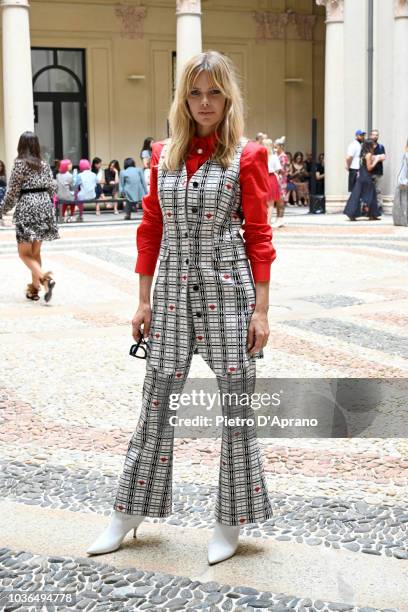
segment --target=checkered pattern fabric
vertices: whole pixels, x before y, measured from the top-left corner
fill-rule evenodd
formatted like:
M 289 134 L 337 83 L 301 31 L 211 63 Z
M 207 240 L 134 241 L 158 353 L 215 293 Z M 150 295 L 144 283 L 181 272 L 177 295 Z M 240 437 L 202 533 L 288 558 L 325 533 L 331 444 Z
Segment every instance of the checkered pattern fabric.
M 159 257 L 159 271 L 153 294 L 153 308 L 150 337 L 148 343 L 150 365 L 170 374 L 176 369 L 185 367 L 188 353 L 187 337 L 188 329 L 187 295 L 191 301 L 197 351 L 206 361 L 216 374 L 232 373 L 249 366 L 251 360 L 246 347 L 246 338 L 249 321 L 255 307 L 255 289 L 251 271 L 240 230 L 243 218 L 241 203 L 239 173 L 241 152 L 246 142 L 243 138 L 237 148 L 235 157 L 230 167 L 225 169 L 211 159 L 204 163 L 187 183 L 186 167 L 173 172 L 162 170 L 162 161 L 166 151 L 164 146 L 159 164 L 158 181 L 159 200 L 163 215 L 163 237 Z M 255 357 L 263 358 L 262 349 Z
M 135 432 L 129 443 L 124 469 L 119 485 L 114 507 L 117 511 L 155 517 L 165 517 L 171 513 L 172 459 L 174 428 L 168 424 L 170 394 L 182 391 L 190 366 L 193 353 L 198 351 L 215 373 L 221 393 L 252 393 L 255 383 L 255 358 L 263 358 L 263 350 L 251 357 L 247 350 L 247 330 L 255 305 L 255 286 L 240 230 L 243 217 L 241 205 L 239 176 L 240 158 L 245 142 L 243 138 L 237 147 L 233 163 L 226 170 L 213 160 L 206 161 L 191 178 L 188 184 L 185 166 L 173 173 L 162 168 L 165 147 L 159 164 L 158 181 L 159 199 L 163 214 L 163 236 L 159 258 L 159 269 L 153 293 L 152 323 L 147 348 L 148 352 L 146 376 L 144 383 L 141 415 Z M 255 426 L 223 427 L 219 485 L 215 514 L 220 523 L 235 525 L 264 521 L 273 515 L 266 488 Z M 253 410 L 239 403 L 235 406 L 223 404 L 222 409 L 225 416 L 251 417 Z

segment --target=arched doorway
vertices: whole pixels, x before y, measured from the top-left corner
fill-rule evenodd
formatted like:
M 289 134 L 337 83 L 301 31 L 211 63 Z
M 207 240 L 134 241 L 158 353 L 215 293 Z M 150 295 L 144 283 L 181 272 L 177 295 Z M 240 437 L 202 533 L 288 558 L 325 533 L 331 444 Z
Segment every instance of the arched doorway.
M 86 102 L 85 69 L 85 50 L 78 49 L 33 48 L 31 52 L 32 56 L 34 108 L 35 112 L 35 131 L 39 138 L 44 158 L 53 166 L 55 159 L 70 158 L 75 166 L 82 157 L 88 157 L 87 113 Z

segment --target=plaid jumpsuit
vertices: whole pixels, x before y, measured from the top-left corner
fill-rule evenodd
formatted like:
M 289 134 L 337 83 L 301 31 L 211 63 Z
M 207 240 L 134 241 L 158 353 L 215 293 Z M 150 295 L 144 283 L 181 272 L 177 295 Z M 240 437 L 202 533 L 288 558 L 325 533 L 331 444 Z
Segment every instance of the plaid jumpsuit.
M 255 305 L 255 286 L 241 233 L 242 213 L 239 175 L 241 154 L 246 141 L 241 139 L 231 165 L 225 169 L 217 162 L 209 158 L 187 182 L 186 165 L 175 172 L 162 169 L 163 149 L 158 167 L 158 194 L 163 217 L 163 235 L 160 248 L 158 273 L 153 293 L 152 317 L 140 418 L 129 445 L 113 508 L 121 512 L 153 517 L 168 517 L 172 510 L 172 469 L 174 429 L 168 422 L 170 394 L 182 392 L 189 370 L 193 353 L 200 354 L 215 374 L 220 393 L 250 394 L 254 392 L 256 373 L 256 358 L 263 358 L 262 350 L 252 357 L 247 350 L 247 331 Z M 228 525 L 240 525 L 264 521 L 272 516 L 255 426 L 223 426 L 218 489 L 214 515 L 218 522 Z M 252 408 L 226 401 L 222 405 L 223 416 L 247 418 L 253 416 Z

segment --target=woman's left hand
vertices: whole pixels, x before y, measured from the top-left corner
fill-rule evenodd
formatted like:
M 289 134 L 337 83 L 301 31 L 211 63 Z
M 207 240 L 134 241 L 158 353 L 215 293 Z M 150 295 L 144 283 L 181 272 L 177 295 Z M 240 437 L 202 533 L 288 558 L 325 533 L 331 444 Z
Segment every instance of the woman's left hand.
M 268 319 L 266 313 L 257 312 L 255 311 L 251 318 L 247 338 L 247 347 L 250 355 L 256 353 L 266 346 L 270 334 Z

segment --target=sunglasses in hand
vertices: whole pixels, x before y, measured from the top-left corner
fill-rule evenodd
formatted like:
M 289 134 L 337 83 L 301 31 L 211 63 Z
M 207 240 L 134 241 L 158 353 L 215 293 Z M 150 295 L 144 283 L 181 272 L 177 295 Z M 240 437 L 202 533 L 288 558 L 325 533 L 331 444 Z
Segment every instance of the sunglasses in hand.
M 133 357 L 135 357 L 141 359 L 146 359 L 147 357 L 147 343 L 144 339 L 142 335 L 140 339 L 136 344 L 132 345 L 130 349 L 129 354 Z

